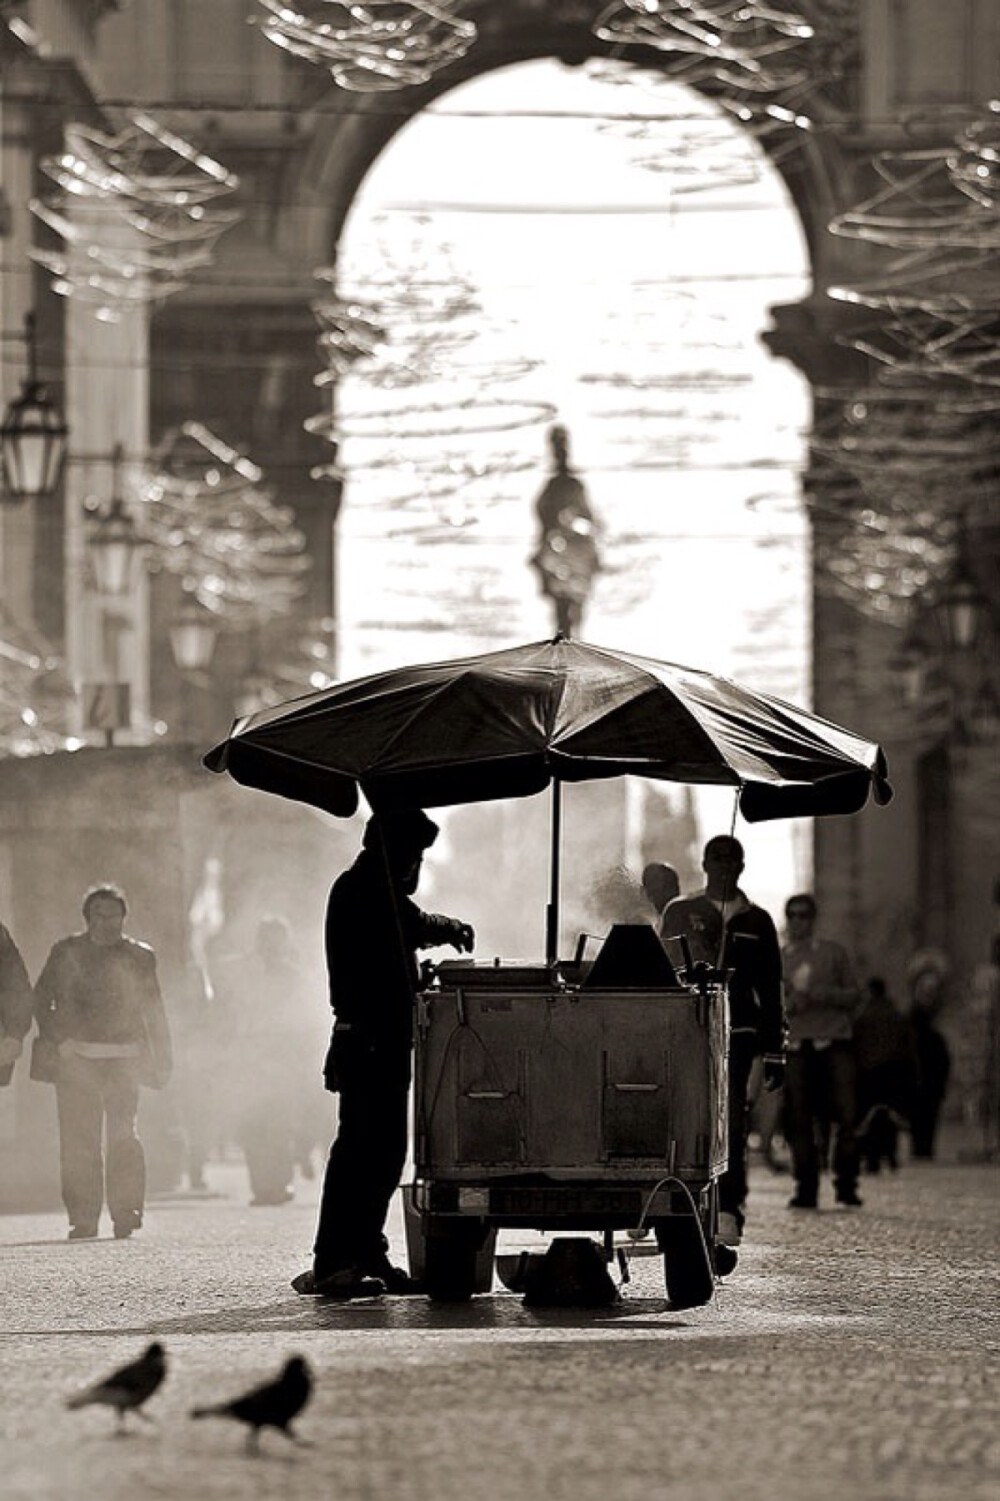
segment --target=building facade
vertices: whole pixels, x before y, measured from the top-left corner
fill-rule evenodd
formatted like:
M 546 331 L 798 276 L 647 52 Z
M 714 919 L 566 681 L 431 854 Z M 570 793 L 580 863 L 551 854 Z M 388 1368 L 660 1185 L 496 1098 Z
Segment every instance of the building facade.
M 342 488 L 337 477 L 310 478 L 331 448 L 302 427 L 316 407 L 315 267 L 334 265 L 344 222 L 371 165 L 408 120 L 457 83 L 513 62 L 551 56 L 576 67 L 599 55 L 672 70 L 679 54 L 661 41 L 602 38 L 597 0 L 470 0 L 451 9 L 477 26 L 475 41 L 427 81 L 376 94 L 337 88 L 328 71 L 271 44 L 252 0 L 42 0 L 1 9 L 28 21 L 37 40 L 9 31 L 3 38 L 3 183 L 10 216 L 0 288 L 5 338 L 15 334 L 29 308 L 37 313 L 42 371 L 63 401 L 72 437 L 61 496 L 0 513 L 5 605 L 15 619 L 60 650 L 71 682 L 127 681 L 132 711 L 118 738 L 142 744 L 162 721 L 169 735 L 204 741 L 224 731 L 240 703 L 231 685 L 247 682 L 288 631 L 272 619 L 220 635 L 212 668 L 186 675 L 162 646 L 185 596 L 183 570 L 137 571 L 129 592 L 110 604 L 93 590 L 84 503 L 114 487 L 113 450 L 122 447 L 125 484 L 167 434 L 196 418 L 262 464 L 302 535 L 312 567 L 294 610 L 299 637 L 325 635 L 326 664 L 336 670 L 333 541 Z M 881 470 L 923 493 L 910 459 L 913 424 L 896 425 L 889 451 L 873 439 L 866 471 L 843 415 L 868 409 L 887 365 L 868 335 L 873 304 L 830 292 L 885 283 L 885 240 L 877 234 L 886 155 L 947 154 L 963 129 L 986 148 L 1000 52 L 1000 0 L 810 0 L 796 8 L 815 29 L 812 82 L 797 95 L 814 125 L 789 150 L 787 132 L 764 130 L 753 100 L 747 118 L 788 185 L 810 251 L 813 289 L 801 303 L 774 307 L 768 347 L 803 371 L 813 389 L 817 440 L 804 488 L 813 528 L 812 707 L 885 743 L 897 796 L 891 807 L 815 828 L 815 886 L 826 923 L 853 943 L 865 968 L 901 988 L 914 950 L 943 949 L 959 986 L 988 959 L 997 920 L 993 892 L 1000 865 L 995 668 L 987 660 L 997 621 L 998 488 L 987 464 L 954 489 L 939 479 L 927 485 L 918 527 L 878 497 Z M 164 299 L 139 300 L 101 322 L 82 298 L 53 295 L 51 274 L 28 251 L 60 245 L 52 228 L 25 209 L 48 185 L 41 163 L 62 151 L 68 123 L 114 137 L 139 111 L 164 121 L 239 179 L 226 204 L 235 220 L 214 245 L 210 272 Z M 962 663 L 934 639 L 925 649 L 924 682 L 907 700 L 899 647 L 942 594 L 961 550 L 978 594 L 978 641 Z M 949 369 L 918 374 L 928 421 L 960 391 L 988 397 L 990 386 Z M 981 237 L 982 307 L 997 309 L 998 240 Z M 882 217 L 920 220 L 920 187 L 898 194 Z M 951 217 L 934 205 L 917 256 L 932 254 Z M 3 399 L 15 393 L 22 358 L 15 341 L 4 345 Z M 871 559 L 871 531 L 905 540 Z M 75 734 L 86 740 L 101 732 L 78 707 Z M 722 98 L 719 79 L 703 72 L 691 86 Z M 989 229 L 997 202 L 990 177 L 982 206 Z M 898 388 L 891 387 L 884 406 L 898 417 Z M 917 359 L 909 345 L 889 373 Z M 958 465 L 967 478 L 970 435 Z M 936 316 L 930 295 L 917 318 Z

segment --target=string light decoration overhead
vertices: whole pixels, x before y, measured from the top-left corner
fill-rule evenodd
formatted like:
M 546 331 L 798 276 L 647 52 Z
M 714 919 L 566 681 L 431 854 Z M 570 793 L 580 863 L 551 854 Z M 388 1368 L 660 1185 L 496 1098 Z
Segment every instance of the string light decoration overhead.
M 962 128 L 950 144 L 937 148 L 878 154 L 871 166 L 882 187 L 830 222 L 831 233 L 869 244 L 884 264 L 864 281 L 828 289 L 832 299 L 875 312 L 878 316 L 853 330 L 841 341 L 881 364 L 885 380 L 909 383 L 915 379 L 967 383 L 975 387 L 1000 387 L 1000 101 L 991 101 L 982 116 Z
M 426 83 L 439 71 L 463 57 L 478 36 L 475 23 L 460 16 L 456 0 L 364 0 L 364 4 L 340 0 L 297 0 L 294 5 L 281 0 L 260 0 L 262 33 L 273 43 L 292 55 L 328 68 L 335 83 L 345 90 L 361 93 L 389 92 Z
M 75 748 L 79 743 L 66 734 L 66 728 L 75 696 L 63 660 L 36 630 L 23 628 L 7 607 L 0 603 L 0 756 L 28 756 Z
M 92 306 L 101 321 L 115 321 L 124 309 L 159 301 L 183 288 L 196 271 L 210 262 L 217 238 L 240 218 L 239 211 L 215 208 L 214 200 L 237 190 L 239 177 L 147 114 L 139 112 L 119 135 L 110 136 L 78 124 L 66 125 L 63 152 L 41 159 L 41 168 L 60 190 L 54 199 L 32 198 L 30 210 L 65 242 L 62 251 L 33 247 L 29 255 L 52 274 L 54 291 Z
M 222 441 L 202 423 L 188 422 L 166 434 L 154 457 L 152 470 L 139 489 L 141 531 L 152 547 L 150 564 L 182 577 L 186 592 L 233 629 L 247 628 L 288 613 L 304 593 L 304 575 L 310 567 L 304 534 L 298 529 L 292 509 L 278 505 L 258 466 Z
M 604 9 L 594 24 L 595 35 L 613 46 L 612 56 L 591 61 L 590 72 L 602 81 L 638 87 L 649 102 L 649 112 L 636 114 L 631 121 L 607 121 L 604 130 L 631 135 L 646 147 L 636 157 L 637 164 L 653 170 L 676 173 L 675 163 L 679 152 L 687 164 L 685 191 L 718 187 L 720 171 L 733 188 L 759 179 L 761 163 L 749 147 L 755 141 L 775 164 L 801 149 L 818 128 L 814 115 L 821 97 L 825 123 L 838 114 L 842 90 L 855 87 L 859 22 L 856 0 L 832 0 L 822 5 L 810 5 L 808 15 L 729 0 L 618 0 Z M 678 83 L 701 92 L 742 126 L 743 143 L 730 143 L 725 161 L 707 159 L 711 126 L 707 116 L 687 141 L 672 113 Z M 663 60 L 656 68 L 627 62 L 629 45 L 655 47 Z
M 816 517 L 827 526 L 820 581 L 864 611 L 905 625 L 908 604 L 941 578 L 955 558 L 960 516 L 976 513 L 992 503 L 1000 469 L 1000 101 L 992 101 L 943 145 L 877 154 L 870 164 L 877 188 L 830 222 L 831 233 L 866 245 L 869 274 L 855 282 L 827 288 L 831 298 L 868 315 L 838 340 L 870 359 L 877 374 L 874 385 L 845 399 L 841 391 L 818 403 L 808 501 Z
M 314 276 L 326 286 L 323 295 L 313 300 L 311 306 L 321 330 L 317 343 L 325 368 L 314 377 L 314 384 L 321 387 L 336 384 L 359 360 L 372 358 L 386 337 L 386 332 L 379 319 L 377 309 L 361 299 L 341 295 L 335 290 L 336 272 L 331 266 L 316 269 Z
M 703 76 L 703 64 L 709 64 L 712 76 L 733 87 L 768 94 L 803 80 L 807 70 L 793 57 L 797 49 L 814 35 L 814 28 L 803 16 L 749 0 L 613 0 L 594 20 L 593 30 L 598 39 L 617 46 L 636 45 L 652 47 L 682 59 L 691 58 L 693 74 Z
M 320 267 L 315 274 L 328 290 L 313 306 L 322 330 L 318 344 L 327 366 L 313 378 L 318 387 L 336 388 L 349 373 L 351 380 L 331 407 L 305 420 L 306 431 L 335 445 L 335 462 L 313 468 L 313 478 L 342 481 L 351 467 L 370 471 L 388 467 L 407 485 L 406 475 L 415 476 L 439 495 L 449 495 L 474 477 L 476 458 L 456 456 L 447 441 L 511 432 L 549 421 L 555 412 L 551 403 L 528 396 L 500 394 L 497 388 L 514 385 L 532 372 L 537 362 L 505 345 L 501 332 L 484 325 L 479 298 L 470 280 L 453 263 L 449 245 L 428 240 L 424 216 L 417 216 L 407 236 L 394 238 L 381 217 L 372 224 L 372 241 L 356 263 L 365 267 L 364 282 L 339 289 L 337 267 Z
M 970 395 L 957 385 L 949 389 L 921 383 L 909 385 L 876 385 L 845 398 L 844 392 L 818 390 L 817 419 L 810 443 L 814 461 L 806 482 L 807 505 L 824 532 L 824 546 L 815 552 L 819 585 L 852 602 L 865 613 L 903 624 L 908 602 L 922 593 L 946 568 L 955 550 L 959 516 L 987 506 L 1000 476 L 1000 397 Z

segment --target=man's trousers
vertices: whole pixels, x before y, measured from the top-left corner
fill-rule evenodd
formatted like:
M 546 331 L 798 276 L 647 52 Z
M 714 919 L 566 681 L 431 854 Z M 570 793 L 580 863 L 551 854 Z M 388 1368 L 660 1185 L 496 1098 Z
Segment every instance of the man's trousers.
M 71 1225 L 96 1230 L 105 1197 L 114 1224 L 133 1227 L 143 1211 L 145 1188 L 145 1159 L 135 1128 L 139 1097 L 131 1059 L 92 1059 L 62 1055 L 56 1087 L 59 1127 L 62 1194 Z

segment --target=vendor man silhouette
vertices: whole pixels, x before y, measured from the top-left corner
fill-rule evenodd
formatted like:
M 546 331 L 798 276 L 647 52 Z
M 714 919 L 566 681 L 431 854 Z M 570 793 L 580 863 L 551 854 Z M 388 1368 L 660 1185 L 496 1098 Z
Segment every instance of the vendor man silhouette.
M 413 1002 L 418 980 L 416 950 L 448 943 L 461 952 L 474 948 L 474 929 L 457 919 L 423 912 L 413 901 L 424 851 L 437 838 L 438 826 L 419 810 L 374 815 L 366 825 L 360 855 L 332 886 L 326 915 L 326 949 L 334 1027 L 324 1072 L 327 1090 L 339 1093 L 339 1126 L 325 1172 L 312 1268 L 296 1277 L 291 1285 L 298 1292 L 345 1299 L 385 1292 L 401 1294 L 421 1291 L 407 1273 L 389 1263 L 384 1225 L 391 1197 L 398 1186 L 406 1156 L 413 1033 Z

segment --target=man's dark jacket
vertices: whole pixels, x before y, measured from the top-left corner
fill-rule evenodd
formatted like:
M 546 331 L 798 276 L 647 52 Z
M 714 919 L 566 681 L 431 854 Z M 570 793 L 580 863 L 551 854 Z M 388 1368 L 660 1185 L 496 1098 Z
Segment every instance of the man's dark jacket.
M 755 1033 L 758 1052 L 768 1055 L 782 1055 L 785 1043 L 785 1024 L 782 993 L 782 966 L 780 945 L 774 924 L 767 911 L 751 902 L 739 907 L 725 922 L 725 937 L 719 969 L 730 974 L 729 993 L 731 1031 Z M 682 933 L 689 937 L 693 925 L 708 939 L 720 933 L 721 919 L 718 908 L 704 895 L 676 898 L 665 909 L 660 929 L 661 935 L 673 958 L 673 947 L 669 940 Z
M 331 1003 L 338 1026 L 349 1025 L 352 1032 L 372 1042 L 410 1046 L 413 1034 L 413 999 L 418 979 L 416 949 L 451 941 L 456 925 L 452 918 L 423 912 L 401 888 L 401 883 L 392 881 L 380 851 L 365 849 L 333 885 L 327 905 L 325 939 Z

